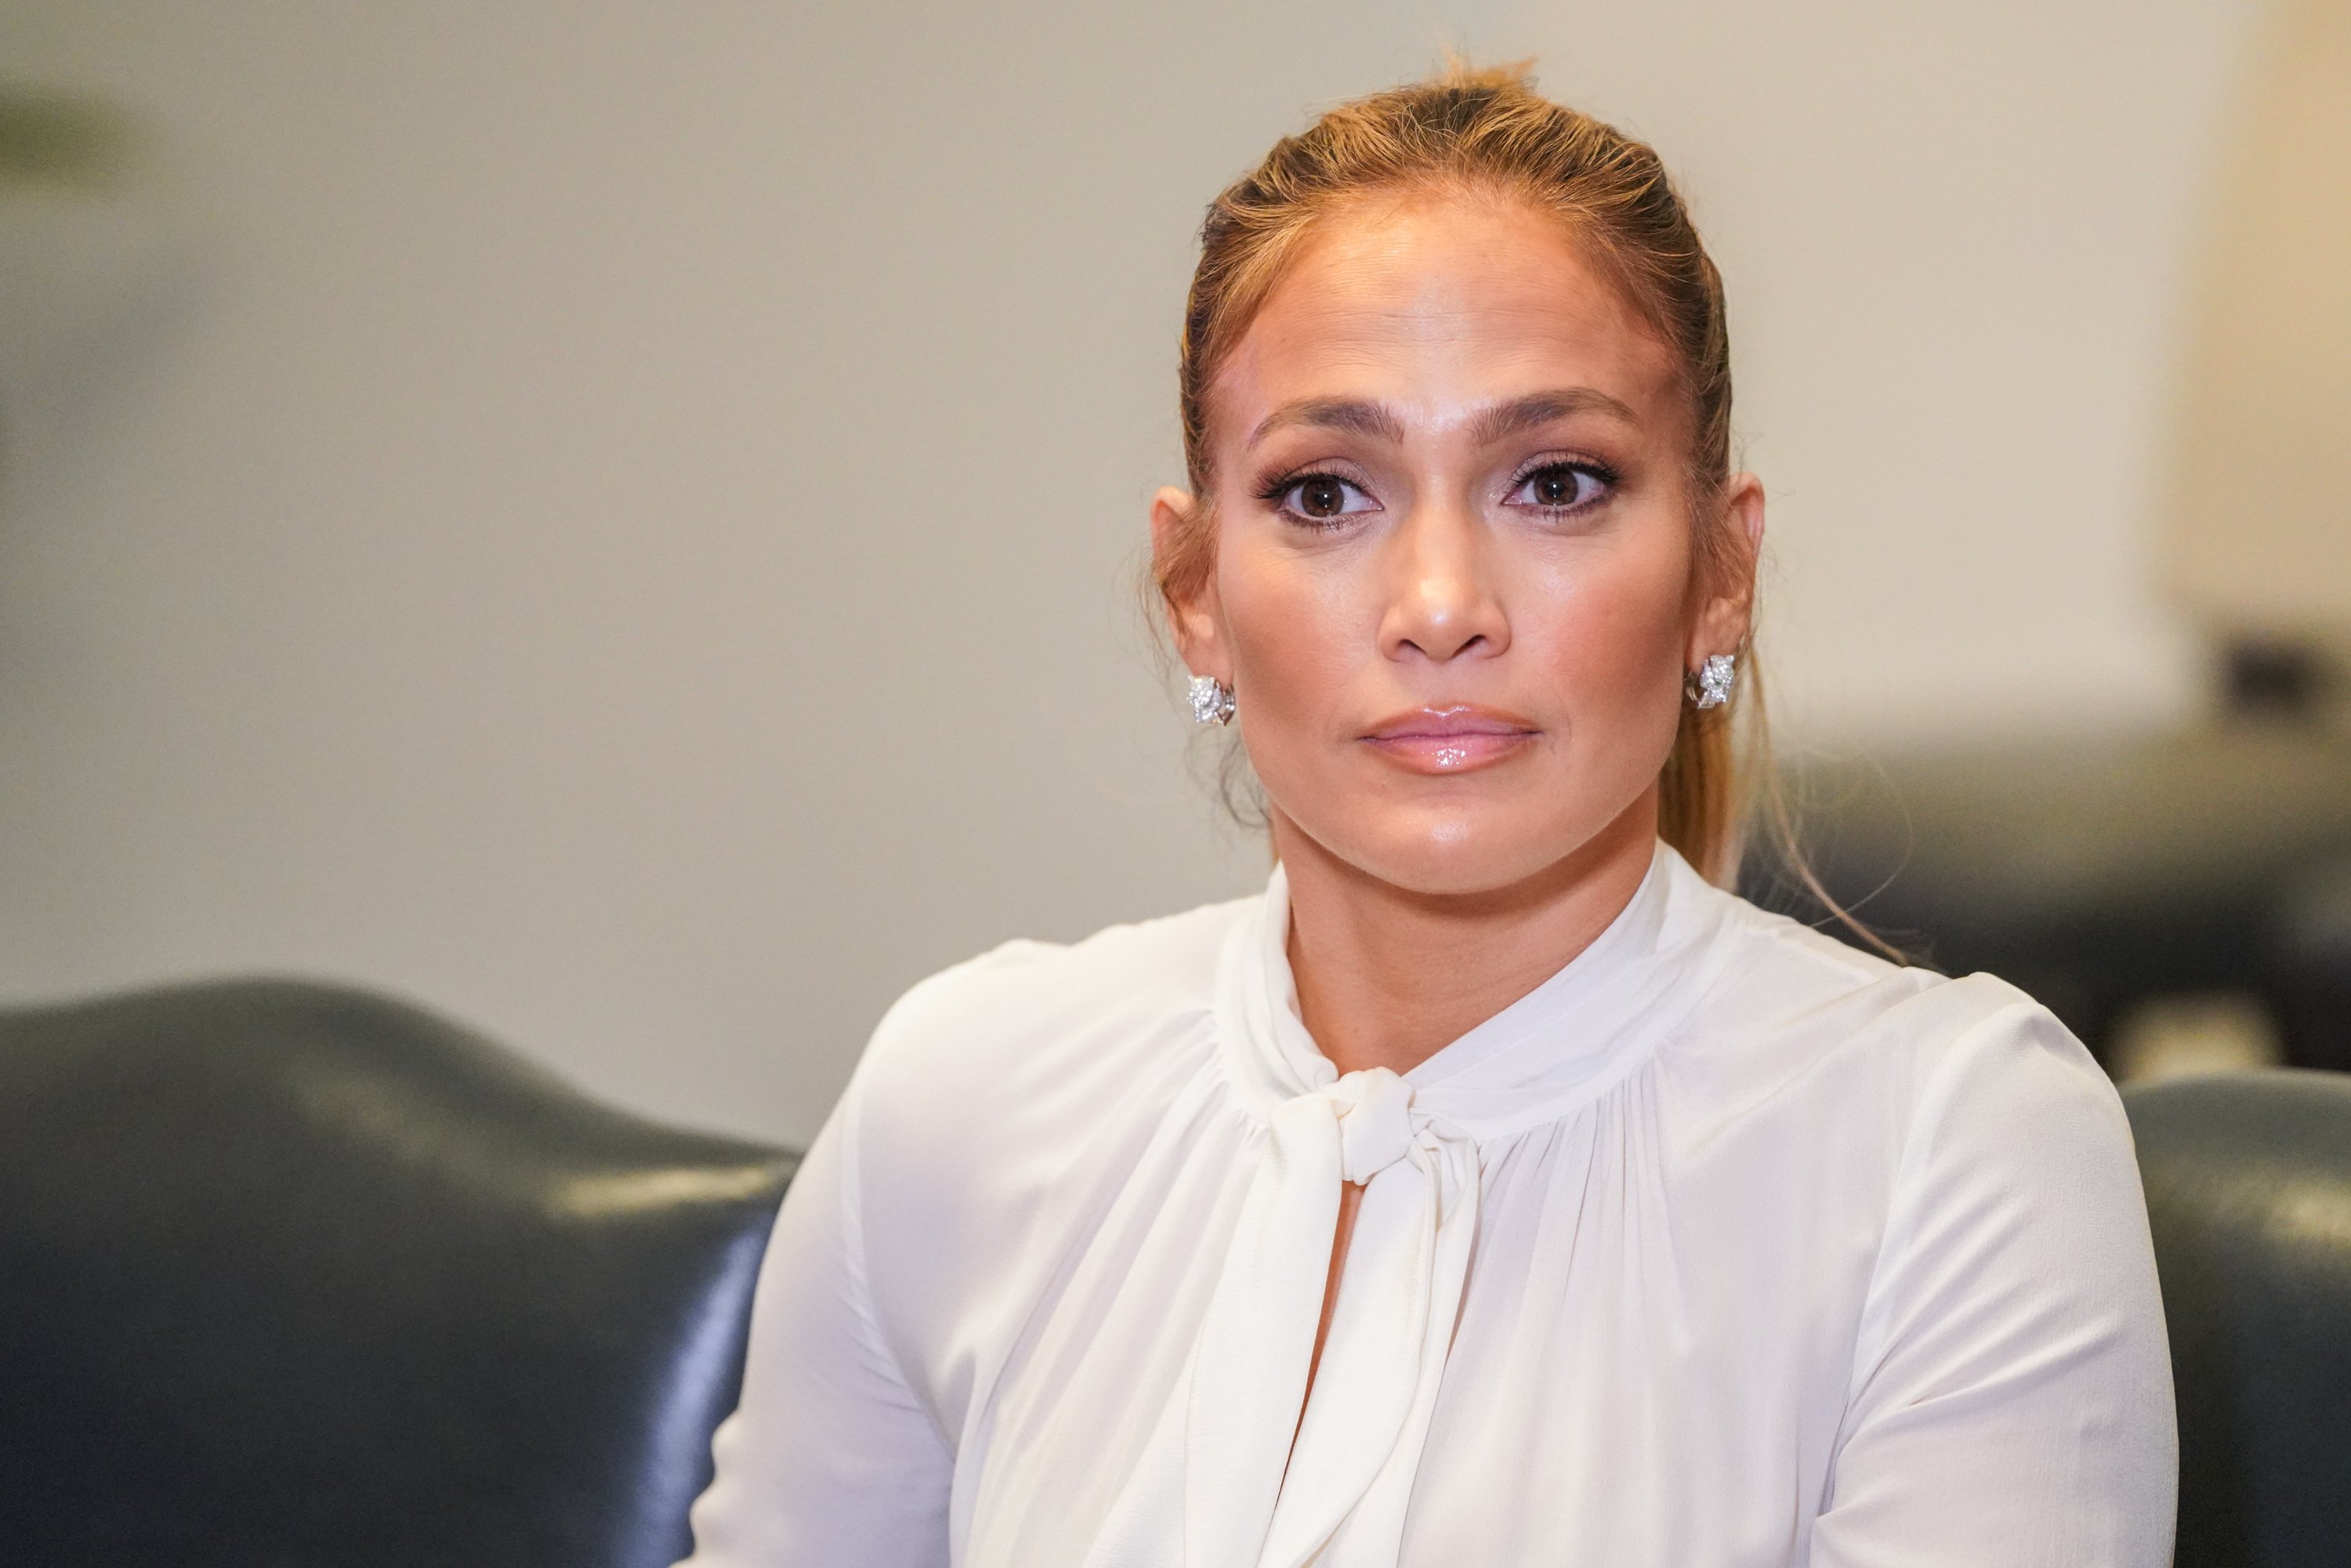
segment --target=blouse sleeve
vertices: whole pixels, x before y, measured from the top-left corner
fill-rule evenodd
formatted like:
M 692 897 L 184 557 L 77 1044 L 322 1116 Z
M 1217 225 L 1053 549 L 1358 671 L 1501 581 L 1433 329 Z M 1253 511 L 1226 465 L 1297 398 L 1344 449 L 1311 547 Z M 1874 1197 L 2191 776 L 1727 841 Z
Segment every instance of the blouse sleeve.
M 2112 1087 L 2079 1044 L 2044 1009 L 2020 1000 L 1967 1032 L 1929 1072 L 1914 1108 L 1884 1242 L 1861 1322 L 1853 1385 L 1823 1511 L 1813 1525 L 1812 1568 L 2163 1568 L 2169 1559 L 2177 1490 L 2176 1428 L 2167 1342 L 2145 1207 L 2127 1124 Z
M 691 1511 L 695 1551 L 682 1568 L 935 1568 L 948 1563 L 947 1505 L 952 1469 L 951 1453 L 929 1410 L 910 1386 L 879 1328 L 865 1277 L 857 1164 L 859 1087 L 854 1082 L 811 1147 L 780 1209 L 756 1288 L 746 1370 L 738 1406 L 715 1436 L 716 1476 Z

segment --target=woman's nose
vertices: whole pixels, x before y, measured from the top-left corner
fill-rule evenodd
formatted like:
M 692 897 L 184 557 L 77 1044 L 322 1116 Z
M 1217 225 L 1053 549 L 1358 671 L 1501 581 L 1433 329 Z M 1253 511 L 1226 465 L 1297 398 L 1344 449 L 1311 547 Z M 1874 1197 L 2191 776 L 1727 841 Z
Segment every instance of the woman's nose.
M 1489 544 L 1478 520 L 1458 507 L 1422 506 L 1416 508 L 1391 538 L 1388 566 L 1388 601 L 1380 632 L 1381 653 L 1390 658 L 1419 657 L 1440 663 L 1466 654 L 1491 656 L 1503 651 L 1509 641 L 1508 622 L 1490 577 Z

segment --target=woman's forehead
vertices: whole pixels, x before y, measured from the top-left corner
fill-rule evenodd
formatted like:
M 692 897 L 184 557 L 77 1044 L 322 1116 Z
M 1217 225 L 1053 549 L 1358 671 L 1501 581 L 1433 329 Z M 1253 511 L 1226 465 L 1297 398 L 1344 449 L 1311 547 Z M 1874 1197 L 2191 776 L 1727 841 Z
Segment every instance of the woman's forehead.
M 1482 198 L 1425 197 L 1358 206 L 1323 220 L 1292 257 L 1217 374 L 1211 409 L 1217 425 L 1250 431 L 1274 408 L 1301 399 L 1353 399 L 1395 406 L 1404 417 L 1442 420 L 1465 409 L 1565 387 L 1588 386 L 1654 423 L 1668 413 L 1678 384 L 1670 353 L 1607 273 L 1591 263 L 1562 221 L 1524 203 Z

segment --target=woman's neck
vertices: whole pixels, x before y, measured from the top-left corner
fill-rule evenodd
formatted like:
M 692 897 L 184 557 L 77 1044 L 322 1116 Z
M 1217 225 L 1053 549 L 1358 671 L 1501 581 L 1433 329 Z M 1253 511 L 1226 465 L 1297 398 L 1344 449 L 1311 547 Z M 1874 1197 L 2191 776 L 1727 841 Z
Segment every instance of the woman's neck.
M 1657 803 L 1653 789 L 1587 843 L 1534 876 L 1504 888 L 1473 894 L 1424 894 L 1387 883 L 1335 857 L 1284 820 L 1273 824 L 1289 885 L 1290 914 L 1287 946 L 1303 1021 L 1315 1041 L 1342 1074 L 1375 1066 L 1406 1073 L 1463 1034 L 1527 995 L 1591 945 L 1628 904 L 1653 862 Z

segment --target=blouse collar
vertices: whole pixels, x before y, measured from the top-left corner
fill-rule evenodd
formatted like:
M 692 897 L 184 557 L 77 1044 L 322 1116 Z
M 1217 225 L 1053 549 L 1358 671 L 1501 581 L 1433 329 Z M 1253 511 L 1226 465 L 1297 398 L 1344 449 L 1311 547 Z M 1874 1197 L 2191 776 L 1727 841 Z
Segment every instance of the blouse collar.
M 1454 1124 L 1477 1141 L 1499 1137 L 1570 1114 L 1628 1076 L 1693 1008 L 1718 969 L 1728 896 L 1709 885 L 1671 848 L 1659 841 L 1646 874 L 1624 909 L 1593 943 L 1535 989 L 1446 1046 L 1406 1074 L 1417 1112 Z M 1217 999 L 1223 1057 L 1237 1084 L 1259 1111 L 1335 1082 L 1337 1071 L 1302 1025 L 1286 951 L 1289 909 L 1285 871 L 1277 865 L 1265 892 L 1230 933 L 1219 960 Z

